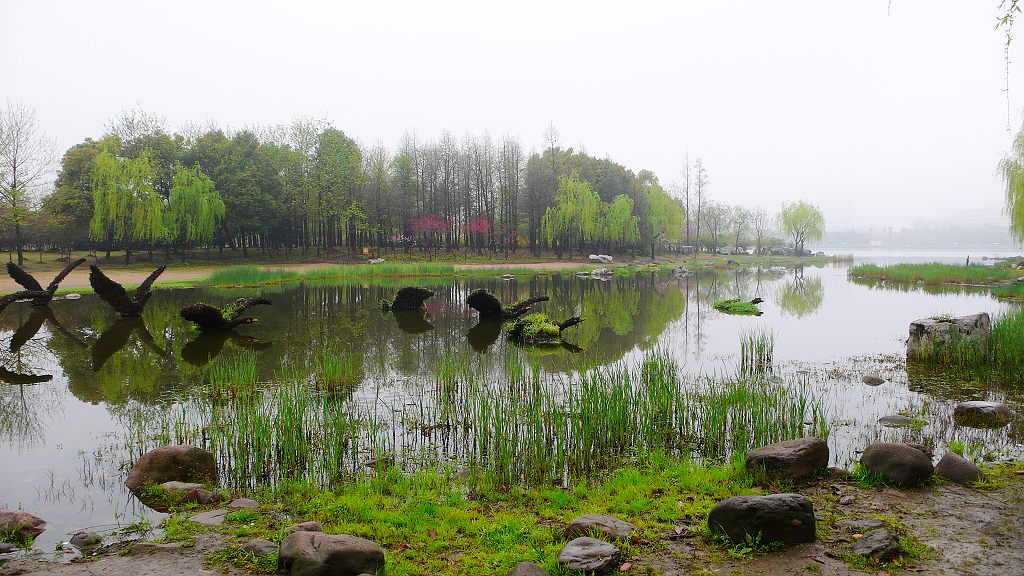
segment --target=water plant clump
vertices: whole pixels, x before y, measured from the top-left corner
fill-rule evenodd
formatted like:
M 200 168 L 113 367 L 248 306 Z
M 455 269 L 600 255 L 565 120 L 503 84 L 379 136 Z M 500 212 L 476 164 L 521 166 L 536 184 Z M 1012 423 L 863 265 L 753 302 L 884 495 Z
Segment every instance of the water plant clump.
M 562 345 L 561 332 L 580 323 L 584 320 L 579 317 L 572 317 L 561 323 L 557 324 L 552 321 L 543 313 L 533 313 L 516 319 L 508 329 L 509 338 L 519 344 L 534 346 L 547 346 Z
M 979 264 L 961 265 L 933 263 L 924 263 L 920 264 L 898 264 L 886 266 L 871 264 L 863 264 L 850 268 L 848 275 L 852 278 L 900 283 L 919 283 L 929 285 L 935 285 L 947 283 L 985 285 L 990 285 L 1002 281 L 1013 280 L 1024 275 L 1023 271 Z
M 935 339 L 931 346 L 917 352 L 914 357 L 916 361 L 937 364 L 972 372 L 980 370 L 1018 371 L 1024 369 L 1024 310 L 1018 309 L 997 316 L 993 319 L 991 331 L 986 335 L 979 337 L 963 337 L 953 332 L 948 340 Z M 948 321 L 944 316 L 935 316 L 935 321 Z
M 714 308 L 719 311 L 727 314 L 740 315 L 752 315 L 759 316 L 764 313 L 758 307 L 756 301 L 745 301 L 738 299 L 727 299 L 723 300 L 719 300 L 714 303 Z
M 775 337 L 772 331 L 760 328 L 744 333 L 741 337 L 740 373 L 744 375 L 753 374 L 764 374 L 770 372 L 773 366 L 774 347 Z

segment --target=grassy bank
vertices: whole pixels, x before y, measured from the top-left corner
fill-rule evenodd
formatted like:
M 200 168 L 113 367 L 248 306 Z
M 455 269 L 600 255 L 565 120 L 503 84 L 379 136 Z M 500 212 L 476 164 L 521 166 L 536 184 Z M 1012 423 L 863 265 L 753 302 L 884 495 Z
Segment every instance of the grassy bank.
M 970 371 L 993 369 L 1018 373 L 1024 369 L 1024 310 L 1018 309 L 995 317 L 992 321 L 991 333 L 984 339 L 953 339 L 945 343 L 936 342 L 931 348 L 921 352 L 916 359 Z
M 952 284 L 990 285 L 1024 276 L 1024 271 L 978 264 L 968 265 L 960 265 L 933 263 L 899 264 L 887 266 L 868 264 L 859 265 L 851 268 L 848 273 L 851 278 L 900 283 L 919 283 L 927 285 Z

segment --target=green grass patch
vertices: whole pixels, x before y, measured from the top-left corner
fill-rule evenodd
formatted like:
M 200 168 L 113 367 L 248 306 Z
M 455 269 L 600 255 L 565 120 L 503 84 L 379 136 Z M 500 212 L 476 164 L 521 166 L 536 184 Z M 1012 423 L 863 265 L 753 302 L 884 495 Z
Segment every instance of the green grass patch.
M 714 308 L 719 311 L 727 314 L 740 315 L 761 315 L 762 311 L 754 304 L 750 302 L 737 299 L 726 299 L 714 302 Z
M 931 347 L 920 351 L 914 355 L 914 361 L 931 363 L 960 370 L 966 372 L 989 371 L 1018 372 L 1024 369 L 1024 310 L 1018 309 L 996 316 L 992 321 L 991 333 L 985 338 L 958 338 L 954 336 L 947 341 L 934 340 Z
M 848 275 L 852 278 L 899 283 L 919 283 L 928 285 L 949 284 L 964 284 L 989 285 L 1008 280 L 1013 280 L 1024 275 L 1022 271 L 1000 268 L 978 264 L 962 265 L 931 263 L 899 264 L 884 266 L 872 264 L 863 264 L 849 268 Z

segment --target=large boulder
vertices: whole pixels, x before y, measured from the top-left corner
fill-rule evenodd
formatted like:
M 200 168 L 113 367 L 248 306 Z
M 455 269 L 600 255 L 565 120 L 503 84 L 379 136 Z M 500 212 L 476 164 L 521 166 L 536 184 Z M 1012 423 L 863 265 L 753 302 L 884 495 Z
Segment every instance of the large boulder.
M 929 356 L 938 347 L 956 340 L 961 342 L 972 341 L 979 341 L 987 337 L 991 330 L 991 321 L 988 313 L 981 313 L 956 318 L 944 317 L 927 318 L 916 320 L 910 324 L 907 345 L 907 357 Z
M 192 482 L 216 482 L 218 478 L 217 467 L 212 453 L 194 446 L 184 445 L 170 445 L 154 449 L 146 453 L 136 461 L 129 472 L 125 485 L 134 492 L 138 492 L 144 485 L 161 484 L 171 481 Z
M 868 531 L 859 539 L 855 543 L 852 549 L 852 553 L 872 559 L 880 563 L 888 562 L 894 560 L 903 554 L 904 550 L 895 535 L 887 527 L 880 527 Z
M 979 467 L 969 460 L 953 452 L 946 452 L 935 467 L 935 472 L 938 476 L 959 484 L 968 484 L 982 480 L 984 476 Z
M 358 576 L 362 574 L 376 574 L 383 569 L 385 561 L 384 550 L 372 541 L 349 535 L 336 535 L 317 532 L 302 531 L 290 534 L 281 543 L 278 559 L 279 569 L 287 572 L 292 576 Z
M 565 538 L 570 539 L 582 536 L 597 535 L 612 539 L 628 538 L 635 528 L 633 524 L 613 517 L 601 514 L 589 514 L 572 520 L 564 531 Z
M 730 498 L 715 505 L 710 512 L 708 518 L 709 529 L 714 533 L 724 533 L 732 542 L 743 542 L 749 535 L 752 539 L 760 534 L 760 543 L 767 544 L 774 542 L 781 542 L 786 544 L 810 542 L 815 542 L 815 519 L 812 502 L 803 495 L 792 493 L 782 493 L 763 496 L 741 496 Z
M 46 530 L 46 522 L 42 519 L 32 514 L 20 510 L 0 509 L 0 534 L 8 535 L 20 540 L 26 540 L 34 538 Z
M 1008 424 L 1014 417 L 1013 412 L 1004 404 L 996 402 L 978 401 L 970 401 L 957 404 L 954 408 L 954 421 L 957 425 L 976 428 L 1000 428 Z
M 860 460 L 861 465 L 871 472 L 877 474 L 887 482 L 899 486 L 907 487 L 922 483 L 930 477 L 934 470 L 930 457 L 919 448 L 905 444 L 888 443 L 876 442 L 867 447 Z
M 260 558 L 278 553 L 279 548 L 278 544 L 268 540 L 262 539 L 256 539 L 248 541 L 239 548 L 242 552 L 251 553 L 255 558 Z
M 820 470 L 828 466 L 829 456 L 829 450 L 826 442 L 822 439 L 814 437 L 809 437 L 780 442 L 761 447 L 747 452 L 746 457 L 746 465 L 748 469 L 763 469 L 769 477 L 779 477 L 791 480 L 802 480 L 812 477 Z
M 620 552 L 618 548 L 611 544 L 604 541 L 589 537 L 579 537 L 568 542 L 559 553 L 558 562 L 563 568 L 570 572 L 603 573 L 614 570 L 618 563 Z

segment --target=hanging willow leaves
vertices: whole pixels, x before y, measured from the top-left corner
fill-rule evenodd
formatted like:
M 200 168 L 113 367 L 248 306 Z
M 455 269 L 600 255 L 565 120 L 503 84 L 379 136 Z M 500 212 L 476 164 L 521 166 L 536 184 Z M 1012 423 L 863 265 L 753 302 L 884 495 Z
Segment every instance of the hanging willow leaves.
M 90 225 L 90 235 L 94 240 L 124 242 L 126 246 L 125 262 L 129 264 L 131 256 L 131 243 L 137 241 L 153 243 L 164 241 L 168 235 L 166 211 L 163 201 L 153 185 L 155 172 L 146 151 L 136 158 L 119 158 L 109 148 L 97 155 L 92 177 L 94 212 Z
M 225 216 L 225 205 L 213 182 L 197 165 L 189 169 L 178 164 L 171 191 L 169 204 L 171 221 L 174 227 L 175 239 L 183 241 L 190 246 L 209 242 L 213 237 L 218 224 Z

